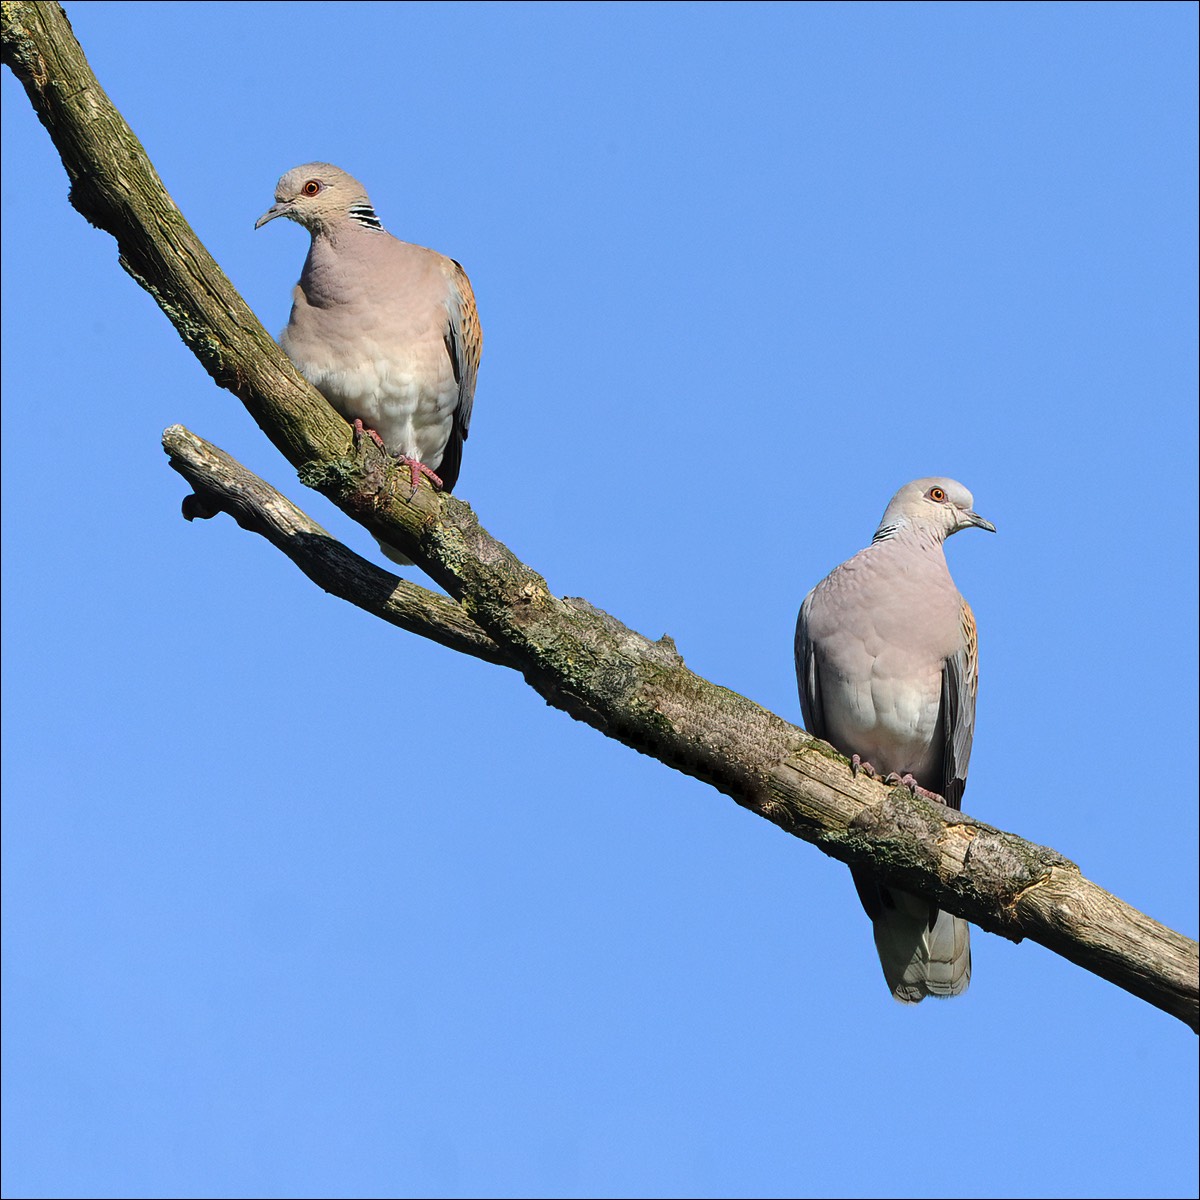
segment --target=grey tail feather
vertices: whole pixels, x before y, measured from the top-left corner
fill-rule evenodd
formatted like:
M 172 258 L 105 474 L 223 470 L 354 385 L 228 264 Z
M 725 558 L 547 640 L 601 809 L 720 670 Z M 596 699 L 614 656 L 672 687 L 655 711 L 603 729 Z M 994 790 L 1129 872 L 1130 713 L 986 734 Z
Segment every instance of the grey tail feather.
M 874 939 L 887 984 L 896 1000 L 906 1004 L 918 1003 L 927 996 L 945 998 L 963 993 L 969 985 L 971 973 L 969 923 L 939 908 L 930 901 L 882 884 L 868 872 L 856 868 L 854 878 L 865 908 L 872 920 Z
M 380 540 L 376 539 L 384 556 L 392 562 L 402 566 L 413 565 L 413 560 L 387 544 Z

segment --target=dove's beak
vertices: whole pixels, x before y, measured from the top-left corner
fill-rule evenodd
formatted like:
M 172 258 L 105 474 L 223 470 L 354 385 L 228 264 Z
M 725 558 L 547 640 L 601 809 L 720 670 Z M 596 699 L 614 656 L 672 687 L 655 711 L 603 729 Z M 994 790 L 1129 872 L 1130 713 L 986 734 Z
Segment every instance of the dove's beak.
M 966 524 L 991 532 L 996 532 L 996 527 L 991 523 L 972 510 L 967 510 L 962 514 Z
M 290 203 L 281 202 L 275 204 L 262 215 L 255 223 L 254 229 L 257 229 L 277 217 L 284 216 L 286 217 L 291 216 L 292 207 Z

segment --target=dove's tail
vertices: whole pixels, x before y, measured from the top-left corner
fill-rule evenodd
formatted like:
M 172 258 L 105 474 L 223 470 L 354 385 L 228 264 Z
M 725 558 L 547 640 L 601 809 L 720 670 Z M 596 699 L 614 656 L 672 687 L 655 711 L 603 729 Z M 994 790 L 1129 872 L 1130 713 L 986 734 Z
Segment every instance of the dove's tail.
M 855 881 L 864 905 L 873 922 L 874 939 L 887 984 L 898 1001 L 908 1004 L 918 1003 L 927 996 L 946 997 L 958 995 L 965 991 L 970 981 L 971 963 L 968 922 L 938 908 L 929 901 L 881 884 L 872 875 L 855 871 Z

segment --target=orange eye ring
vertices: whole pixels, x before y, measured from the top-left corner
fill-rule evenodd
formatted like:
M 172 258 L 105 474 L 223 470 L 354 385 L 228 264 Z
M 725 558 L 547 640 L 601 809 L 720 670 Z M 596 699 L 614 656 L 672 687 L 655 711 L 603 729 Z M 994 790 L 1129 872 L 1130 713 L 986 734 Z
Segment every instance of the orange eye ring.
M 941 487 L 934 487 L 929 491 L 929 497 L 934 501 L 940 503 L 946 501 L 946 493 Z
M 314 197 L 321 191 L 321 183 L 317 180 L 310 180 L 303 185 L 302 192 L 305 196 Z

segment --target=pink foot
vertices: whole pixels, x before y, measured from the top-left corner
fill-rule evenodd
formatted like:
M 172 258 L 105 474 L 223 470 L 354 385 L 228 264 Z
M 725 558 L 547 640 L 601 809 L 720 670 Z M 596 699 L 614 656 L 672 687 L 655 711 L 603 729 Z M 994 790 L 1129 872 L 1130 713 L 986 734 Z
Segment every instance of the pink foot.
M 386 447 L 384 441 L 381 436 L 376 430 L 365 427 L 361 419 L 355 419 L 353 426 L 356 437 L 369 436 L 376 444 L 380 449 L 386 453 Z
M 919 796 L 945 804 L 944 798 L 939 795 L 920 786 L 914 776 L 910 773 L 900 774 L 892 771 L 881 780 L 887 786 L 903 785 L 915 796 Z M 863 760 L 860 755 L 855 754 L 851 756 L 852 776 L 856 777 L 860 771 L 873 779 L 879 779 L 879 773 L 870 763 Z
M 419 480 L 422 475 L 429 479 L 435 490 L 442 490 L 443 486 L 442 480 L 433 470 L 414 458 L 405 455 L 401 455 L 397 457 L 398 463 L 409 466 L 411 486 L 410 498 L 417 493 Z
M 429 479 L 435 490 L 443 490 L 443 480 L 430 468 L 416 459 L 406 455 L 396 455 L 396 462 L 409 467 L 411 484 L 410 499 L 415 495 L 422 475 Z M 368 435 L 384 454 L 389 453 L 382 437 L 376 430 L 365 426 L 361 419 L 356 418 L 353 423 L 356 440 Z
M 899 784 L 906 787 L 912 795 L 921 797 L 941 803 L 946 803 L 940 795 L 922 787 L 911 773 L 906 773 L 902 776 L 893 772 L 884 779 L 884 784 L 893 785 Z
M 862 760 L 860 755 L 856 753 L 852 756 L 851 761 L 852 777 L 856 777 L 860 770 L 870 778 L 877 778 L 878 773 L 870 763 Z

